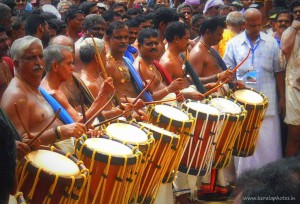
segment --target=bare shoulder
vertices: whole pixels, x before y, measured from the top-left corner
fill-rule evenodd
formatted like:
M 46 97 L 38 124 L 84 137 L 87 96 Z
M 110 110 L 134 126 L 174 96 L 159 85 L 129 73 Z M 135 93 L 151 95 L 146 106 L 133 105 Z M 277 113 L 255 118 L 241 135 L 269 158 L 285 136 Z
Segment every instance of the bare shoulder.
M 28 97 L 27 90 L 21 85 L 20 85 L 18 81 L 14 78 L 15 79 L 12 79 L 9 85 L 5 91 L 2 97 L 1 103 L 1 107 L 3 108 L 7 108 L 11 106 L 14 106 L 15 103 L 23 103 L 21 104 L 27 103 L 29 102 Z

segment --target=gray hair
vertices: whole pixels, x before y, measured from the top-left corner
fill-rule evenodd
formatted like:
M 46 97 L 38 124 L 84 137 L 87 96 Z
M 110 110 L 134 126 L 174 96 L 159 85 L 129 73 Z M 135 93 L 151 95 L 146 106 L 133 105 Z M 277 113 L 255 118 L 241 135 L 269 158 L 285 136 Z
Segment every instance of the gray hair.
M 54 37 L 50 40 L 49 45 L 62 45 L 67 46 L 73 49 L 71 50 L 74 50 L 74 43 L 72 39 L 73 38 L 68 37 L 64 35 L 59 35 Z
M 180 12 L 181 9 L 186 8 L 190 8 L 190 9 L 192 13 L 193 9 L 191 5 L 184 3 L 183 3 L 179 5 L 176 10 L 177 13 Z
M 53 61 L 54 62 L 61 63 L 64 59 L 64 55 L 62 55 L 63 50 L 64 51 L 71 52 L 72 54 L 73 50 L 70 47 L 62 45 L 50 45 L 45 49 L 43 55 L 44 53 L 45 67 L 47 72 L 49 72 L 51 69 Z
M 96 25 L 101 24 L 105 24 L 105 21 L 103 17 L 99 15 L 95 14 L 90 14 L 86 16 L 83 21 L 83 28 L 88 29 L 89 29 L 95 26 Z
M 7 13 L 11 12 L 11 11 L 10 7 L 5 4 L 1 3 L 0 4 L 0 20 L 4 19 L 7 14 Z
M 90 63 L 93 59 L 95 54 L 96 54 L 95 48 L 93 43 L 92 38 L 86 38 L 85 40 L 81 42 L 79 49 L 79 53 L 81 61 L 85 64 L 86 64 Z M 100 53 L 102 53 L 105 48 L 104 40 L 98 38 L 94 38 L 95 42 Z
M 60 13 L 61 11 L 62 7 L 65 3 L 65 5 L 69 5 L 70 6 L 74 4 L 70 1 L 66 0 L 62 0 L 58 3 L 57 8 L 57 9 Z
M 226 22 L 229 25 L 241 25 L 243 22 L 243 17 L 241 13 L 237 11 L 233 11 L 231 12 L 227 15 Z
M 13 60 L 20 60 L 21 58 L 24 54 L 25 50 L 29 48 L 32 44 L 36 44 L 41 46 L 43 50 L 43 46 L 41 40 L 35 37 L 31 36 L 26 36 L 21 38 L 20 38 L 14 41 L 11 47 L 10 52 L 11 56 Z

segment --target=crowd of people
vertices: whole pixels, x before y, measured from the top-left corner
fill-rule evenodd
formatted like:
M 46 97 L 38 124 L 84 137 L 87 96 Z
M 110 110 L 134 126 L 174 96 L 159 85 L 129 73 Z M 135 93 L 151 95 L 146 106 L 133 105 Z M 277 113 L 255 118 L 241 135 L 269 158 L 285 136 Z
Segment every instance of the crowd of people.
M 254 155 L 247 157 L 234 157 L 230 166 L 202 177 L 178 173 L 173 184 L 174 195 L 177 203 L 200 203 L 200 200 L 226 200 L 233 192 L 232 186 L 237 184 L 236 203 L 250 203 L 244 196 L 292 196 L 299 200 L 299 159 L 282 157 L 295 157 L 300 149 L 300 108 L 297 104 L 300 99 L 300 6 L 300 0 L 281 1 L 257 0 L 98 0 L 79 1 L 75 0 L 30 0 L 0 0 L 0 87 L 1 111 L 0 124 L 2 132 L 0 139 L 1 164 L 0 183 L 0 203 L 7 203 L 9 194 L 16 193 L 15 169 L 17 160 L 21 160 L 26 154 L 42 145 L 54 145 L 65 152 L 74 153 L 74 140 L 85 134 L 100 136 L 102 131 L 93 127 L 91 119 L 107 102 L 115 92 L 114 102 L 108 105 L 97 118 L 100 122 L 121 115 L 138 120 L 148 120 L 145 111 L 145 102 L 175 99 L 180 103 L 186 99 L 201 101 L 206 97 L 205 93 L 217 86 L 221 82 L 227 82 L 215 91 L 220 95 L 228 95 L 230 89 L 243 88 L 252 88 L 258 92 L 262 92 L 268 99 L 268 107 L 261 125 Z M 33 144 L 28 144 L 54 117 L 59 109 L 59 116 Z M 140 99 L 136 98 L 151 81 L 150 85 Z M 287 188 L 274 188 L 282 182 Z M 273 181 L 279 177 L 287 177 L 277 181 Z M 231 71 L 239 65 L 238 71 Z M 290 168 L 282 166 L 291 164 Z

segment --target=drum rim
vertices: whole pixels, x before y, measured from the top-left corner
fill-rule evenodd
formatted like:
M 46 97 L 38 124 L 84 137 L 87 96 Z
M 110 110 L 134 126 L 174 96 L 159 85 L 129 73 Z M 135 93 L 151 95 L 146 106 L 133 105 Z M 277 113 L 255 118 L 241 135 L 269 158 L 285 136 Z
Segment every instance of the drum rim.
M 107 135 L 105 135 L 100 138 L 111 140 L 117 142 L 126 146 L 130 148 L 133 152 L 133 154 L 127 157 L 127 164 L 129 165 L 133 165 L 137 163 L 138 161 L 137 157 L 140 157 L 141 153 L 142 154 L 139 149 L 129 144 L 125 144 L 118 140 L 112 138 Z M 94 150 L 91 149 L 84 145 L 84 141 L 90 138 L 86 135 L 82 135 L 76 144 L 75 148 L 78 152 L 82 148 L 82 154 L 87 157 L 89 158 L 93 158 L 92 157 Z M 111 156 L 111 160 L 110 164 L 115 165 L 124 165 L 125 161 L 125 157 L 119 156 Z M 106 154 L 102 153 L 96 151 L 95 156 L 95 160 L 98 161 L 102 162 L 107 163 L 109 158 L 109 155 L 104 155 Z
M 138 124 L 140 124 L 142 128 L 147 130 L 153 133 L 153 136 L 155 140 L 159 140 L 162 134 L 163 138 L 162 136 L 162 141 L 165 143 L 170 143 L 171 141 L 171 137 L 170 137 L 152 129 L 148 128 L 139 122 Z M 178 141 L 179 141 L 180 137 L 179 135 L 172 132 L 164 129 L 164 130 L 170 132 L 173 136 L 173 143 L 171 144 L 176 145 L 177 145 Z M 162 129 L 164 128 L 162 128 L 158 126 L 155 127 Z M 147 123 L 154 126 L 156 126 L 151 123 Z
M 193 123 L 193 118 L 189 113 L 184 110 L 172 105 L 164 103 L 158 105 L 164 105 L 169 106 L 173 108 L 177 109 L 182 112 L 184 112 L 189 118 L 189 120 L 183 122 L 181 121 L 175 120 L 177 119 L 172 119 L 172 124 L 177 127 L 181 127 L 183 124 L 184 123 L 187 128 L 191 127 Z M 148 107 L 147 114 L 148 112 L 152 115 L 157 119 L 160 114 L 160 122 L 161 122 L 165 124 L 169 124 L 170 120 L 170 118 L 166 117 L 166 116 L 155 111 L 155 105 L 149 105 Z
M 142 129 L 140 125 L 133 120 L 129 121 L 126 121 L 117 119 L 112 121 L 111 121 L 103 125 L 106 127 L 111 124 L 116 123 L 123 123 L 134 126 L 137 128 L 138 128 L 144 132 L 145 132 L 146 136 L 148 137 L 147 141 L 140 143 L 130 143 L 127 141 L 123 141 L 107 134 L 106 129 L 105 127 L 105 132 L 106 136 L 107 136 L 112 139 L 120 142 L 124 144 L 128 144 L 132 146 L 139 146 L 137 147 L 144 146 L 148 146 L 149 143 L 152 143 L 151 139 L 152 140 L 154 141 L 154 138 L 152 133 L 146 129 Z
M 84 183 L 84 177 L 88 176 L 88 172 L 82 170 L 87 170 L 87 169 L 84 164 L 80 162 L 81 161 L 71 155 L 67 157 L 74 162 L 78 167 L 79 169 L 79 173 L 78 175 L 74 175 L 75 179 L 75 184 L 73 184 L 77 187 L 81 187 Z M 40 178 L 47 179 L 52 183 L 55 179 L 56 175 L 51 172 L 46 171 L 42 169 L 40 174 Z M 71 185 L 72 183 L 72 177 L 74 176 L 64 176 L 58 175 L 58 183 L 59 183 L 67 185 Z M 61 150 L 54 147 L 54 146 L 50 148 L 51 147 L 41 145 L 39 149 L 40 150 L 46 150 L 50 151 L 55 152 L 64 156 L 68 155 L 67 154 Z M 32 172 L 36 174 L 40 168 L 31 161 L 29 161 L 26 170 Z M 25 157 L 21 160 L 21 164 L 24 165 L 27 160 L 25 155 Z M 85 176 L 82 175 L 84 174 Z
M 210 105 L 206 99 L 203 103 L 201 101 L 197 101 L 188 99 L 182 103 L 182 108 L 186 111 L 190 113 L 197 119 L 207 120 L 207 113 L 199 112 L 198 111 L 191 108 L 187 106 L 187 103 L 193 102 L 198 103 L 205 104 Z M 225 115 L 220 112 L 220 114 L 218 115 L 210 115 L 209 114 L 208 119 L 214 121 L 223 120 L 225 117 Z M 197 118 L 196 117 L 197 115 Z
M 259 109 L 257 110 L 265 109 L 268 105 L 268 99 L 266 95 L 261 92 L 258 91 L 252 88 L 243 88 L 245 89 L 240 89 L 236 90 L 230 94 L 230 98 L 234 98 L 232 99 L 235 100 L 239 103 L 243 105 L 246 110 Z M 240 90 L 247 90 L 252 91 L 258 94 L 263 98 L 263 102 L 261 103 L 256 104 L 252 103 L 248 103 L 241 101 L 234 97 L 234 93 Z
M 241 112 L 239 114 L 225 113 L 220 112 L 225 115 L 225 121 L 228 117 L 229 121 L 243 121 L 245 118 L 247 114 L 247 110 L 245 109 L 244 105 L 240 104 L 238 101 L 231 98 L 229 98 L 225 96 L 210 96 L 209 103 L 211 102 L 211 99 L 218 98 L 222 98 L 230 101 L 234 103 L 240 107 L 241 108 Z

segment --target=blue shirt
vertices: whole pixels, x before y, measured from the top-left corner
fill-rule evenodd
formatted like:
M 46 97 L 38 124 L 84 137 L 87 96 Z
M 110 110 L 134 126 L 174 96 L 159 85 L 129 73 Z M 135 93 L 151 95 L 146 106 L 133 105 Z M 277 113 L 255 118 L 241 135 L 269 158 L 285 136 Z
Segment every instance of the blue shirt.
M 276 82 L 274 73 L 283 71 L 285 68 L 280 67 L 279 56 L 279 46 L 274 38 L 260 31 L 260 37 L 253 46 L 254 47 L 258 44 L 254 52 L 254 56 L 251 52 L 247 60 L 244 63 L 238 70 L 237 75 L 237 79 L 244 79 L 243 76 L 248 73 L 249 69 L 251 69 L 253 58 L 253 64 L 256 74 L 256 83 L 252 86 L 245 84 L 247 87 L 257 89 L 255 90 L 260 91 L 268 97 L 269 101 L 269 106 L 267 110 L 266 115 L 275 115 L 277 112 L 277 103 Z M 246 35 L 245 31 L 233 38 L 228 42 L 227 47 L 224 58 L 226 65 L 232 68 L 236 67 L 247 55 L 251 46 Z

